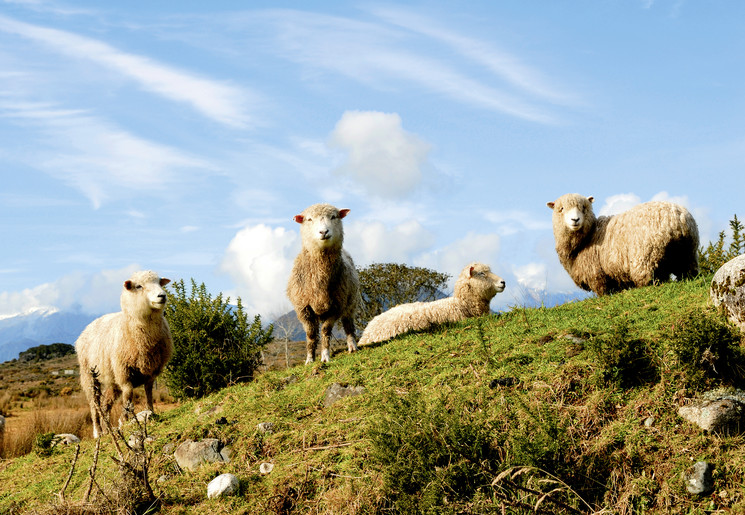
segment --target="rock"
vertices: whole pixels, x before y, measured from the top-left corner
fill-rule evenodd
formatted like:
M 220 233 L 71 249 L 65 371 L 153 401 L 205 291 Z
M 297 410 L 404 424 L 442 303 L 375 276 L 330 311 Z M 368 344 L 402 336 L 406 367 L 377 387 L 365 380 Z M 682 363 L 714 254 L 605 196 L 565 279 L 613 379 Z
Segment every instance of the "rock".
M 334 383 L 327 389 L 324 401 L 324 406 L 328 407 L 339 400 L 346 397 L 359 395 L 363 393 L 365 389 L 361 386 L 353 387 L 345 387 L 338 383 Z
M 263 434 L 272 434 L 274 431 L 274 424 L 270 422 L 262 422 L 257 425 L 257 431 Z
M 655 420 L 655 418 L 651 416 L 649 417 L 647 417 L 644 421 L 644 426 L 646 427 L 650 427 L 654 426 Z
M 4 416 L 0 415 L 0 435 L 4 433 L 6 421 Z
M 685 483 L 686 489 L 689 493 L 697 495 L 707 495 L 713 492 L 714 486 L 712 476 L 712 465 L 704 461 L 699 461 L 687 472 L 682 473 L 682 477 Z
M 261 474 L 265 475 L 271 473 L 274 467 L 274 464 L 270 463 L 261 463 L 261 464 L 259 469 Z
M 174 456 L 180 468 L 192 471 L 197 469 L 202 464 L 208 462 L 230 462 L 230 449 L 222 446 L 221 442 L 218 439 L 210 438 L 197 442 L 192 440 L 188 440 L 181 444 L 175 451 Z
M 714 275 L 710 288 L 710 297 L 716 307 L 722 306 L 729 319 L 743 331 L 745 331 L 745 254 L 734 258 L 723 265 Z
M 153 416 L 154 415 L 152 411 L 148 410 L 143 410 L 136 414 L 136 419 L 139 423 L 143 423 L 150 422 L 150 421 Z
M 686 420 L 697 425 L 705 431 L 727 435 L 735 435 L 745 429 L 745 404 L 732 398 L 722 398 L 714 400 L 697 400 L 678 409 L 679 415 Z
M 73 434 L 62 433 L 64 434 L 56 434 L 53 441 L 52 446 L 54 446 L 58 444 L 63 445 L 73 445 L 81 442 L 80 438 Z
M 235 475 L 226 473 L 216 477 L 208 484 L 207 493 L 208 498 L 212 498 L 237 494 L 240 484 L 238 479 Z
M 162 449 L 162 453 L 165 455 L 170 455 L 174 453 L 175 447 L 176 449 L 175 443 L 171 442 L 170 442 L 166 444 L 165 444 Z

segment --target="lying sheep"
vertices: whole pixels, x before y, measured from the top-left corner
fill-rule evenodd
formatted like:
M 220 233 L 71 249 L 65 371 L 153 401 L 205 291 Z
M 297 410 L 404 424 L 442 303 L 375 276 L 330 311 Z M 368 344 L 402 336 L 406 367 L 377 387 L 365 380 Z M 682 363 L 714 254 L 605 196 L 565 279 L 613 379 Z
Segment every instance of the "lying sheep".
M 428 329 L 442 323 L 459 321 L 466 318 L 484 315 L 490 311 L 489 307 L 491 299 L 505 288 L 505 281 L 493 273 L 487 265 L 479 263 L 471 263 L 463 269 L 455 284 L 453 297 L 427 302 L 417 302 L 398 305 L 375 317 L 368 323 L 360 339 L 360 346 L 385 341 L 405 332 Z
M 329 346 L 332 330 L 336 321 L 341 319 L 346 336 L 349 353 L 356 351 L 354 316 L 360 300 L 358 275 L 351 256 L 342 248 L 343 238 L 342 219 L 349 213 L 348 209 L 339 209 L 328 204 L 314 204 L 293 219 L 301 225 L 302 248 L 295 261 L 287 286 L 287 294 L 306 333 L 307 363 L 314 362 L 318 342 L 320 324 L 321 362 L 329 362 Z
M 170 330 L 164 315 L 166 296 L 163 287 L 171 281 L 151 271 L 136 272 L 125 282 L 121 295 L 121 311 L 103 316 L 90 323 L 81 334 L 75 345 L 79 363 L 81 385 L 90 405 L 95 439 L 102 433 L 101 424 L 94 400 L 92 368 L 96 371 L 101 386 L 103 414 L 108 418 L 113 404 L 120 395 L 125 409 L 120 420 L 120 426 L 131 411 L 134 387 L 144 386 L 148 410 L 153 411 L 153 386 L 156 379 L 172 356 L 173 346 Z
M 553 228 L 559 260 L 577 285 L 586 290 L 602 295 L 629 288 L 647 285 L 655 280 L 668 281 L 671 274 L 680 279 L 695 276 L 698 272 L 698 254 L 699 238 L 697 225 L 691 214 L 681 206 L 666 202 L 650 202 L 638 205 L 619 215 L 595 217 L 592 208 L 593 197 L 586 197 L 576 194 L 567 194 L 546 205 L 553 210 Z

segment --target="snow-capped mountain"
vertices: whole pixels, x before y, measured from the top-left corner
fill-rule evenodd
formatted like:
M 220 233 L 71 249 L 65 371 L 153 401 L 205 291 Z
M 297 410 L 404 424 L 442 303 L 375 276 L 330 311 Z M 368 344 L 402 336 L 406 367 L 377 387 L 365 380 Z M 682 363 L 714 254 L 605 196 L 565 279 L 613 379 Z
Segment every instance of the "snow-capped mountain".
M 18 358 L 19 353 L 37 345 L 57 343 L 64 343 L 73 344 L 82 331 L 98 315 L 91 315 L 78 312 L 69 312 L 50 310 L 33 310 L 26 313 L 0 318 L 0 362 Z

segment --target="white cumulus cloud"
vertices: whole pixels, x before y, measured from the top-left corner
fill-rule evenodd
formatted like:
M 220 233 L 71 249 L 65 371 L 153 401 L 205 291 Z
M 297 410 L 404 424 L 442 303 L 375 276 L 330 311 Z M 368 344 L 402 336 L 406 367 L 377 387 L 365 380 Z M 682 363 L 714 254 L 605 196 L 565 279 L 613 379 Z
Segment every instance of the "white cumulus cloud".
M 412 192 L 422 181 L 422 168 L 427 161 L 430 145 L 415 135 L 403 129 L 400 116 L 394 113 L 347 111 L 336 125 L 330 137 L 330 146 L 341 150 L 347 153 L 345 161 L 335 172 L 340 175 L 349 177 L 366 188 L 368 192 L 381 197 L 402 197 Z
M 415 255 L 428 248 L 434 243 L 435 237 L 416 220 L 409 220 L 390 226 L 380 222 L 354 222 L 345 225 L 345 247 L 350 253 L 358 266 L 364 266 L 374 263 L 390 262 L 401 263 L 410 263 Z
M 229 275 L 236 285 L 236 292 L 243 302 L 247 312 L 267 317 L 285 313 L 293 308 L 286 296 L 286 287 L 294 259 L 300 249 L 299 234 L 280 227 L 274 228 L 264 224 L 245 226 L 236 234 L 229 244 L 221 264 L 221 270 Z

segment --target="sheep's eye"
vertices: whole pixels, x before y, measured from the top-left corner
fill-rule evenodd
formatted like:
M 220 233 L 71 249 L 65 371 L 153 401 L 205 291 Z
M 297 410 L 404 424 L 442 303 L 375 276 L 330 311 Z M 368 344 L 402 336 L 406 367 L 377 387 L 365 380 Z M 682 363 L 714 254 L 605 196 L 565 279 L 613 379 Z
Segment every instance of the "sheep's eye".
M 559 213 L 563 212 L 563 207 L 559 207 L 558 210 Z
M 139 290 L 143 289 L 143 286 L 141 285 L 136 285 L 136 289 Z
M 331 220 L 333 220 L 337 219 L 337 216 L 336 215 L 332 215 L 331 218 Z

